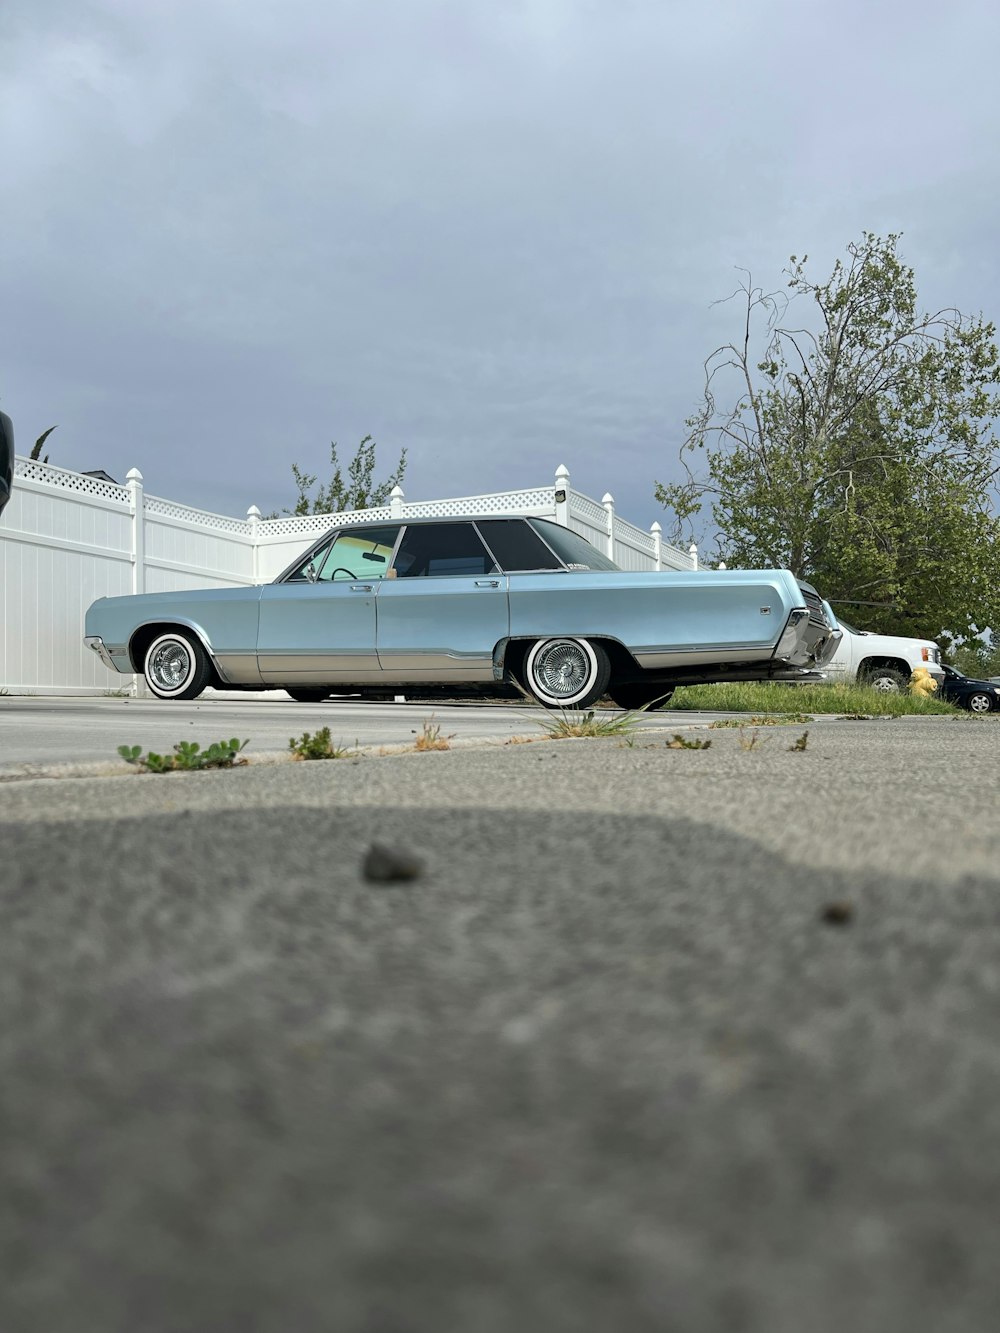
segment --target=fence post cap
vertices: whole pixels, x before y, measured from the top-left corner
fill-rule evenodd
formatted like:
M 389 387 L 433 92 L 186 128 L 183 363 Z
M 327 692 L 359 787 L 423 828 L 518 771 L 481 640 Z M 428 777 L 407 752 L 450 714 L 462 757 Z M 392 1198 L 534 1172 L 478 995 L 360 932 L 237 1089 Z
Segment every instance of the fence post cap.
M 142 474 L 138 469 L 133 467 L 128 472 L 126 475 L 126 480 L 133 482 L 141 482 L 143 479 Z
M 248 518 L 254 519 L 252 518 L 260 519 L 261 515 L 261 512 L 255 504 L 248 507 L 247 514 Z
M 390 493 L 390 498 L 393 499 L 400 500 L 404 498 L 404 492 L 400 485 L 396 484 L 392 489 Z
M 662 533 L 662 528 L 659 521 L 655 520 L 651 525 L 650 531 L 654 533 Z
M 557 480 L 568 480 L 570 475 L 568 470 L 564 464 L 561 464 L 557 467 L 555 475 Z

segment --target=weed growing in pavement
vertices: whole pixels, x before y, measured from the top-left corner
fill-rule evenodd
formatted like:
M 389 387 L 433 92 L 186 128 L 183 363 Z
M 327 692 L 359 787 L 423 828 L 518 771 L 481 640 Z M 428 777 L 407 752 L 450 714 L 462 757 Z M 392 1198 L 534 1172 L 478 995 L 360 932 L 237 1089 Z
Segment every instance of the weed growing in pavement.
M 745 751 L 749 751 L 761 748 L 764 744 L 764 739 L 758 730 L 749 730 L 745 727 L 741 727 L 739 735 L 739 744 L 741 749 Z
M 697 750 L 704 750 L 711 747 L 711 740 L 707 739 L 687 738 L 676 732 L 671 740 L 665 742 L 667 748 L 674 749 Z
M 201 750 L 199 742 L 181 741 L 174 746 L 172 754 L 164 756 L 151 751 L 143 755 L 141 746 L 120 745 L 117 752 L 126 762 L 147 772 L 160 773 L 175 771 L 200 771 L 210 769 L 227 768 L 246 763 L 246 759 L 239 759 L 239 754 L 250 743 L 247 739 L 241 743 L 238 738 L 213 743 L 205 750 Z
M 637 727 L 638 715 L 635 711 L 598 717 L 593 709 L 586 712 L 570 710 L 558 710 L 555 716 L 536 719 L 550 739 L 589 737 L 628 737 Z
M 807 729 L 795 742 L 788 746 L 788 750 L 794 752 L 801 752 L 806 750 L 808 741 L 809 733 Z
M 332 741 L 328 725 L 313 734 L 306 732 L 297 740 L 293 737 L 289 739 L 289 747 L 296 760 L 311 760 L 338 759 L 357 754 L 357 740 L 353 751 L 349 747 L 338 745 Z
M 716 729 L 723 728 L 742 728 L 749 724 L 757 727 L 804 723 L 813 721 L 814 717 L 804 714 L 792 713 L 784 715 L 775 715 L 771 714 L 756 716 L 752 716 L 748 719 L 732 719 L 718 720 L 708 724 L 710 728 Z
M 431 719 L 424 721 L 420 731 L 411 731 L 417 737 L 413 748 L 419 752 L 450 750 L 450 740 L 455 737 L 455 732 L 442 737 L 440 724 L 434 724 L 432 715 Z

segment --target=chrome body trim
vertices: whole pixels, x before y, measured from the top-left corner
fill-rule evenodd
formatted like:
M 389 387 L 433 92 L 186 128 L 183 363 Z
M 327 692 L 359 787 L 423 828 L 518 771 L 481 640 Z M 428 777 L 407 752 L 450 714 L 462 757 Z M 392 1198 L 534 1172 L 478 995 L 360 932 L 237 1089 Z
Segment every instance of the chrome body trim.
M 85 646 L 95 652 L 106 667 L 111 670 L 119 670 L 116 665 L 110 652 L 105 645 L 101 637 L 96 636 L 86 636 L 84 640 Z

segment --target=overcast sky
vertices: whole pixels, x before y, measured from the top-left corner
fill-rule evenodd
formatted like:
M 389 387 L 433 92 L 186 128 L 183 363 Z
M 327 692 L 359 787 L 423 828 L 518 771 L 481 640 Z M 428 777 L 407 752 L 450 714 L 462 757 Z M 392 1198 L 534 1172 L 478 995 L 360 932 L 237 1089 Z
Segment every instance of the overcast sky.
M 861 231 L 902 231 L 901 254 L 916 270 L 921 304 L 1000 315 L 997 61 L 1000 7 L 995 0 L 362 0 L 0 0 L 0 406 L 13 417 L 19 454 L 50 424 L 53 463 L 123 476 L 137 465 L 151 493 L 231 515 L 292 503 L 291 462 L 324 475 L 331 439 L 348 458 L 364 433 L 375 435 L 382 472 L 408 447 L 407 498 L 420 499 L 549 484 L 558 463 L 569 466 L 574 485 L 598 499 L 610 489 L 622 514 L 645 527 L 662 514 L 653 496 L 654 479 L 675 477 L 684 419 L 698 403 L 703 358 L 738 328 L 738 310 L 712 303 L 733 289 L 741 265 L 766 287 L 778 287 L 787 256 L 807 252 L 817 278 Z

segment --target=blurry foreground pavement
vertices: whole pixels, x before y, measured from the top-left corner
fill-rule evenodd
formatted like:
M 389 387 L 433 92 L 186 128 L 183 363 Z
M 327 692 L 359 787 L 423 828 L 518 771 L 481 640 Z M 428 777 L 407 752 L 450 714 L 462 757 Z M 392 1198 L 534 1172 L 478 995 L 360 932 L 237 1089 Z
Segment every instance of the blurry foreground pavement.
M 736 730 L 705 731 L 711 750 L 672 750 L 656 740 L 559 742 L 199 774 L 0 784 L 0 1327 L 7 1333 L 604 1333 L 615 1329 L 762 1333 L 962 1333 L 995 1328 L 1000 1301 L 1000 765 L 1000 722 L 965 718 L 841 723 L 811 730 L 805 751 L 789 751 L 805 727 L 761 728 L 756 749 Z M 359 866 L 373 838 L 423 856 L 425 876 L 395 888 L 366 883 Z

